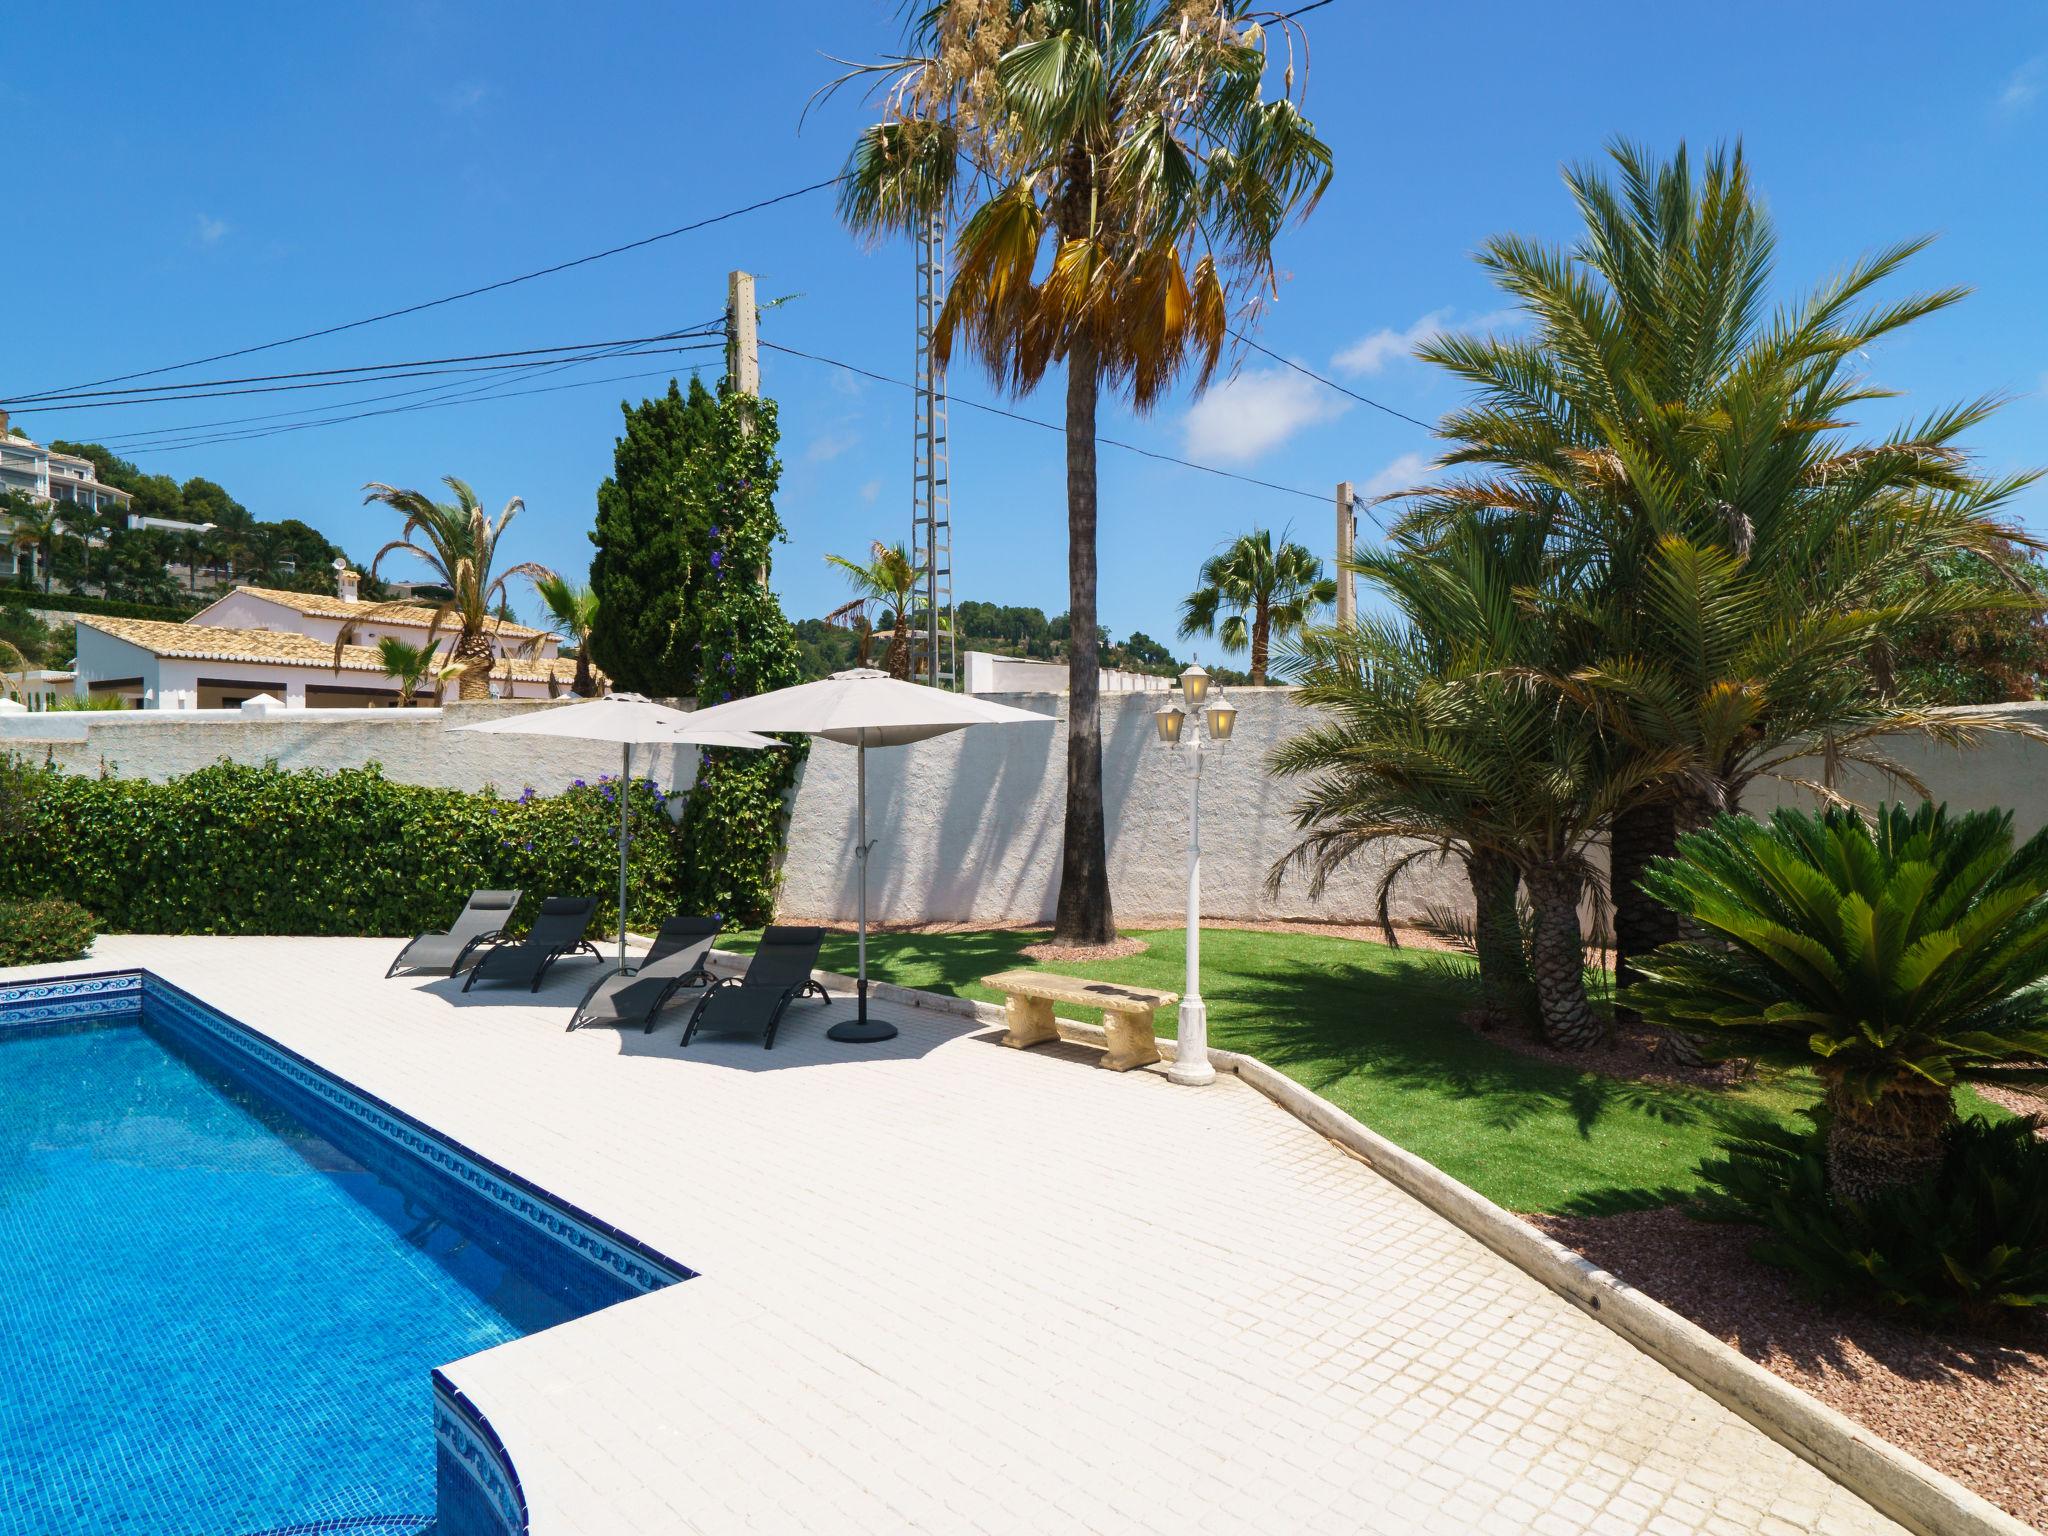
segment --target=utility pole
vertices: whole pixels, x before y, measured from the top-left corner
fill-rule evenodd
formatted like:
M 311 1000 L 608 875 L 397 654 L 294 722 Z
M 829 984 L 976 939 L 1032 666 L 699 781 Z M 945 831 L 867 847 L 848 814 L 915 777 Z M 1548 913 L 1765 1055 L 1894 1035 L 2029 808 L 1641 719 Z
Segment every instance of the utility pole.
M 911 641 L 916 648 L 921 640 L 922 659 L 913 652 L 913 678 L 922 664 L 925 680 L 935 687 L 953 686 L 957 671 L 957 647 L 953 631 L 947 388 L 944 367 L 937 359 L 933 343 L 937 319 L 944 302 L 945 219 L 934 211 L 914 237 L 916 246 L 912 549 L 913 564 L 923 570 L 923 633 Z
M 726 320 L 727 342 L 727 372 L 737 393 L 752 398 L 759 398 L 758 316 L 755 297 L 755 279 L 751 273 L 735 270 L 730 273 Z
M 1338 482 L 1335 495 L 1336 517 L 1336 621 L 1340 628 L 1347 628 L 1355 621 L 1356 601 L 1354 576 L 1343 566 L 1352 559 L 1357 529 L 1354 489 L 1351 482 Z

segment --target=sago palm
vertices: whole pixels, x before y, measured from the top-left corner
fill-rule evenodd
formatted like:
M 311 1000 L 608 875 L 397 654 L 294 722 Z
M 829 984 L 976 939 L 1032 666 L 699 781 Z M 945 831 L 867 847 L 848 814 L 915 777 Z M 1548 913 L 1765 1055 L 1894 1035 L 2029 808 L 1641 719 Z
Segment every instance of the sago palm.
M 452 596 L 436 605 L 424 643 L 430 649 L 444 627 L 454 630 L 453 660 L 463 663 L 458 696 L 464 700 L 487 700 L 494 656 L 490 635 L 497 623 L 493 605 L 503 601 L 512 578 L 545 579 L 555 574 L 536 562 L 522 562 L 496 573 L 493 568 L 499 542 L 524 503 L 514 496 L 495 521 L 486 515 L 470 485 L 451 475 L 443 480 L 456 497 L 453 503 L 436 502 L 425 493 L 373 482 L 366 486 L 365 502 L 381 502 L 404 515 L 401 535 L 378 550 L 369 565 L 369 576 L 376 577 L 385 555 L 402 550 L 423 561 Z M 344 624 L 336 639 L 336 664 L 360 624 L 418 608 L 417 602 L 370 604 Z
M 1656 861 L 1643 878 L 1649 893 L 1699 926 L 1706 939 L 1667 944 L 1645 959 L 1636 999 L 1645 1015 L 1678 1027 L 1720 1033 L 1731 1053 L 1813 1067 L 1826 1087 L 1828 1178 L 1834 1197 L 1854 1201 L 1928 1177 L 1940 1165 L 1957 1079 L 1971 1069 L 2048 1054 L 2048 830 L 2014 851 L 2011 814 L 1987 811 L 1956 815 L 1927 804 L 1880 807 L 1873 826 L 1843 807 L 1814 814 L 1782 809 L 1767 824 L 1728 814 L 1678 841 L 1679 858 Z
M 1479 260 L 1533 323 L 1526 335 L 1434 338 L 1420 353 L 1474 387 L 1471 401 L 1443 419 L 1447 464 L 1482 470 L 1454 486 L 1464 503 L 1511 509 L 1536 501 L 1592 577 L 1575 599 L 1601 639 L 1577 681 L 1633 738 L 1683 759 L 1660 795 L 1616 820 L 1611 845 L 1620 973 L 1627 978 L 1634 956 L 1675 934 L 1669 916 L 1639 894 L 1637 877 L 1648 858 L 1668 852 L 1675 832 L 1737 805 L 1744 786 L 1818 744 L 1839 758 L 1876 757 L 1875 738 L 1907 728 L 1953 737 L 1994 726 L 1933 715 L 1872 671 L 1888 640 L 1927 618 L 2011 600 L 1987 584 L 1910 579 L 1955 550 L 1997 554 L 2004 530 L 1993 515 L 2031 477 L 1985 478 L 1973 474 L 1955 442 L 1994 408 L 1986 399 L 1938 411 L 1877 441 L 1850 437 L 1855 407 L 1886 395 L 1859 372 L 1871 345 L 1962 297 L 1954 288 L 1875 303 L 1870 295 L 1927 243 L 1908 241 L 1856 262 L 1800 302 L 1773 312 L 1768 293 L 1776 239 L 1739 149 L 1708 155 L 1697 176 L 1684 146 L 1665 164 L 1627 143 L 1610 147 L 1617 182 L 1583 166 L 1565 176 L 1586 228 L 1570 250 L 1505 236 L 1488 241 Z
M 1257 528 L 1205 562 L 1200 573 L 1201 586 L 1183 601 L 1179 637 L 1218 635 L 1226 652 L 1250 651 L 1250 681 L 1253 686 L 1266 683 L 1272 642 L 1298 634 L 1319 610 L 1335 602 L 1336 586 L 1314 553 L 1299 543 L 1283 541 L 1276 550 L 1271 530 Z
M 1276 23 L 1291 55 L 1275 97 L 1266 93 L 1268 34 L 1253 7 L 1231 0 L 1190 6 L 1182 0 L 942 0 L 914 10 L 905 54 L 846 74 L 880 83 L 883 119 L 860 134 L 848 164 L 839 206 L 848 225 L 870 237 L 897 230 L 921 235 L 935 215 L 964 215 L 953 250 L 953 278 L 933 339 L 941 360 L 963 346 L 1015 393 L 1031 391 L 1055 364 L 1065 364 L 1070 637 L 1067 799 L 1055 936 L 1067 943 L 1103 943 L 1115 937 L 1107 871 L 1098 690 L 1096 416 L 1102 387 L 1126 392 L 1139 410 L 1152 408 L 1190 370 L 1199 389 L 1217 368 L 1234 308 L 1275 287 L 1274 247 L 1287 220 L 1310 212 L 1331 178 L 1332 156 L 1297 107 L 1301 77 L 1290 59 L 1300 24 Z
M 579 697 L 592 697 L 595 687 L 589 656 L 589 640 L 598 618 L 598 597 L 590 587 L 570 582 L 560 575 L 550 574 L 534 578 L 534 587 L 546 610 L 550 626 L 557 635 L 575 646 L 577 653 L 572 692 Z
M 908 680 L 911 669 L 909 614 L 915 588 L 926 572 L 914 562 L 903 544 L 890 545 L 875 541 L 865 564 L 827 553 L 826 562 L 843 571 L 856 595 L 865 627 L 860 634 L 861 663 L 866 663 L 870 638 L 875 631 L 886 626 L 889 638 L 883 666 L 891 676 Z M 865 611 L 872 606 L 877 612 L 871 616 Z

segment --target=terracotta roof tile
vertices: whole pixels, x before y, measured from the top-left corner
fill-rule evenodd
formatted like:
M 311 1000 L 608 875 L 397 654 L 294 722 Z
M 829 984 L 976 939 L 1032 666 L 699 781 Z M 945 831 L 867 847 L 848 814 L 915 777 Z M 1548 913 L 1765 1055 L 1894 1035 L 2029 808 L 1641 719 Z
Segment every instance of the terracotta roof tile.
M 240 661 L 336 670 L 334 644 L 300 633 L 94 616 L 78 616 L 76 622 L 165 658 Z M 575 677 L 574 660 L 501 660 L 493 668 L 493 676 L 503 677 L 508 664 L 515 680 L 545 682 L 551 675 L 565 685 Z M 351 645 L 343 647 L 339 670 L 386 674 L 375 647 Z
M 432 605 L 406 603 L 402 600 L 386 603 L 375 603 L 365 599 L 352 604 L 324 594 L 297 592 L 241 584 L 236 589 L 311 616 L 345 619 L 364 617 L 369 610 L 376 609 L 376 622 L 424 628 L 429 625 L 436 610 Z M 494 623 L 492 632 L 523 639 L 546 633 L 512 622 Z

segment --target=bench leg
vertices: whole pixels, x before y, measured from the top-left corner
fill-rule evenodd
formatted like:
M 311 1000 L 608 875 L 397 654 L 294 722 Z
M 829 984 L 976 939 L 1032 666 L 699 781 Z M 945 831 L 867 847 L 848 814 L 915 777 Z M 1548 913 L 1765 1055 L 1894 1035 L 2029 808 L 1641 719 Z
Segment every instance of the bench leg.
M 1002 1043 L 1013 1048 L 1024 1049 L 1043 1043 L 1057 1041 L 1059 1037 L 1055 1024 L 1052 1003 L 1048 1000 L 1011 996 L 1006 999 L 1007 1032 L 1002 1038 Z
M 1161 1061 L 1154 1028 L 1152 1009 L 1121 1011 L 1106 1011 L 1104 1017 L 1107 1052 L 1098 1065 L 1119 1072 Z

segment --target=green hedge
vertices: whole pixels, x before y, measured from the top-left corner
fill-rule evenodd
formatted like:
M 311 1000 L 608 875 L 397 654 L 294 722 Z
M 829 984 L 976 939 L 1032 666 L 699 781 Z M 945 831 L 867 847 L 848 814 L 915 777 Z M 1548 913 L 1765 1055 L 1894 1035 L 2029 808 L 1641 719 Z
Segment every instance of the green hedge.
M 57 592 L 45 594 L 31 589 L 9 588 L 0 591 L 0 602 L 22 608 L 54 612 L 121 617 L 183 623 L 204 605 L 196 601 L 189 606 L 169 607 Z
M 374 767 L 331 772 L 222 764 L 164 783 L 89 777 L 47 768 L 7 775 L 0 787 L 12 803 L 0 809 L 0 899 L 62 896 L 93 909 L 107 932 L 400 935 L 446 927 L 474 888 L 519 887 L 527 894 L 514 926 L 523 926 L 543 896 L 585 894 L 600 901 L 594 932 L 616 932 L 618 785 L 611 777 L 516 798 L 394 783 Z M 628 794 L 633 832 L 629 911 L 634 927 L 650 928 L 677 911 L 683 870 L 676 830 L 652 781 L 635 780 Z
M 89 950 L 96 935 L 94 915 L 71 902 L 53 898 L 16 902 L 0 901 L 0 966 L 28 965 L 77 959 Z

